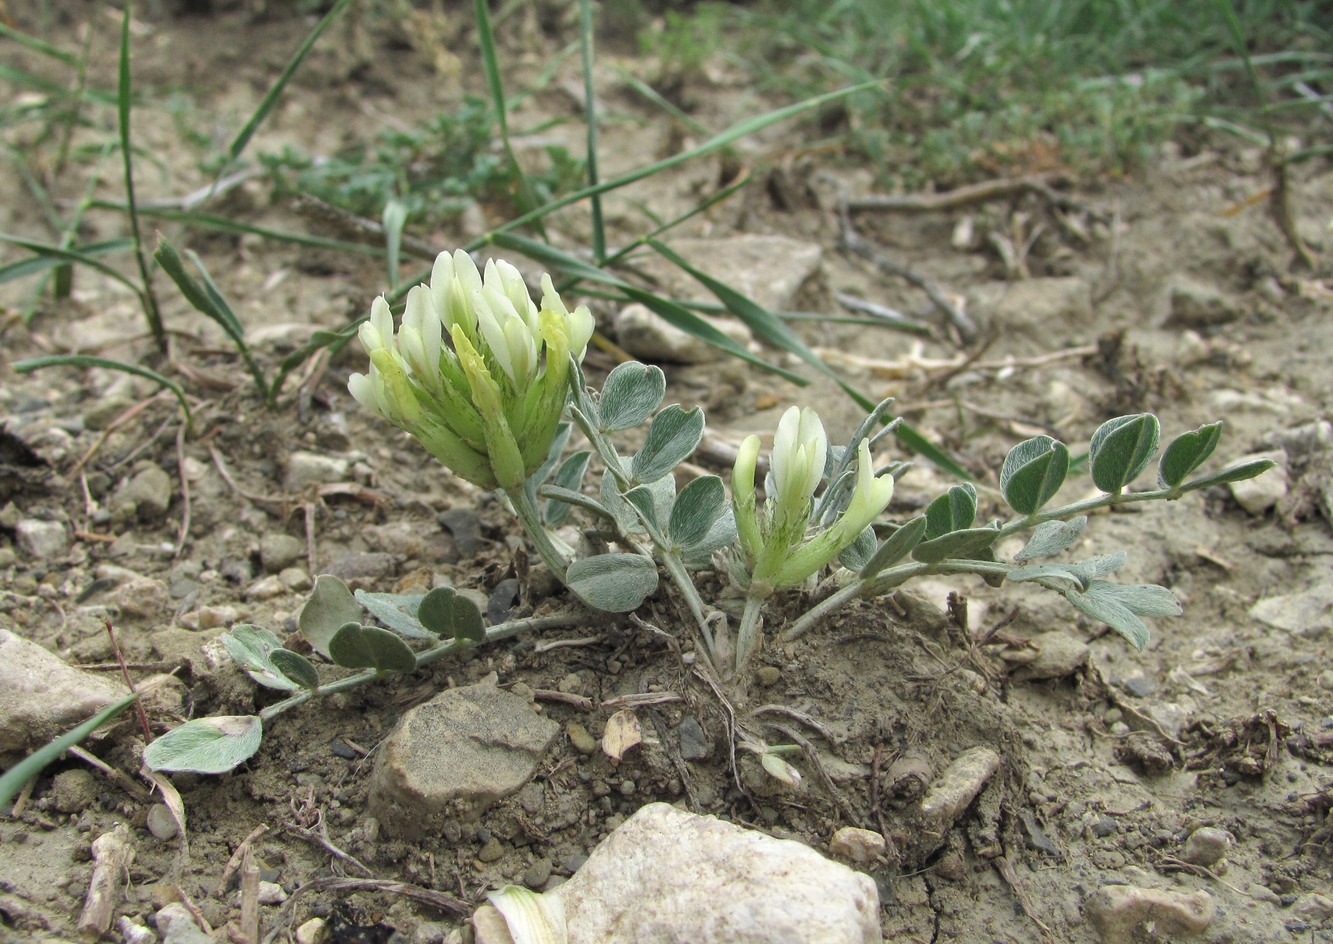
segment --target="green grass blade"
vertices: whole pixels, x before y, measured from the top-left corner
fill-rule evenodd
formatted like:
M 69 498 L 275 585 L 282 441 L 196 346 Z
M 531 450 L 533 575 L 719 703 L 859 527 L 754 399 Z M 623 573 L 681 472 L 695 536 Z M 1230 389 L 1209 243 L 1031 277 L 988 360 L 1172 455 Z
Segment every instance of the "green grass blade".
M 45 368 L 66 366 L 75 367 L 108 369 L 139 376 L 152 381 L 169 390 L 177 399 L 185 416 L 187 433 L 193 433 L 192 415 L 183 388 L 177 383 L 150 369 L 109 359 L 88 355 L 54 355 L 23 360 L 13 363 L 12 367 L 16 372 L 26 373 Z
M 809 98 L 795 104 L 742 120 L 693 148 L 592 186 L 586 187 L 553 200 L 541 207 L 529 211 L 502 225 L 495 232 L 506 232 L 528 224 L 555 211 L 593 196 L 615 190 L 728 146 L 740 139 L 771 126 L 827 104 L 879 85 L 876 81 L 851 86 Z M 478 244 L 487 242 L 484 237 Z
M 502 145 L 512 172 L 518 184 L 521 208 L 530 216 L 536 230 L 545 238 L 545 233 L 540 221 L 544 214 L 536 212 L 541 209 L 528 177 L 524 173 L 513 148 L 509 130 L 506 100 L 504 94 L 494 33 L 492 27 L 487 0 L 474 0 L 474 10 L 484 73 L 500 132 Z
M 584 117 L 586 128 L 586 161 L 588 184 L 594 187 L 600 182 L 598 167 L 598 121 L 594 93 L 593 68 L 593 48 L 594 40 L 592 4 L 591 0 L 580 0 L 580 44 L 585 102 L 584 107 Z M 593 258 L 600 264 L 606 257 L 606 244 L 604 220 L 600 193 L 594 193 L 590 198 Z
M 0 21 L 0 37 L 9 39 L 21 46 L 71 67 L 77 67 L 79 63 L 79 56 L 66 52 L 51 44 L 41 39 L 13 28 Z
M 316 331 L 305 345 L 287 356 L 280 362 L 278 371 L 269 389 L 267 398 L 269 403 L 274 403 L 287 377 L 318 351 L 328 348 L 331 355 L 335 354 L 356 336 L 361 323 L 365 321 L 367 317 L 360 317 L 337 331 Z
M 136 209 L 131 132 L 132 97 L 130 31 L 133 0 L 125 0 L 122 18 L 119 55 L 117 109 L 127 206 L 134 252 L 141 278 L 139 294 L 146 319 L 159 352 L 165 354 L 168 349 L 167 338 L 152 286 L 151 276 L 144 252 L 139 217 Z
M 0 776 L 0 807 L 6 807 L 28 781 L 39 775 L 47 766 L 56 760 L 68 749 L 78 744 L 98 729 L 118 716 L 138 699 L 137 693 L 131 693 L 116 701 L 91 718 L 40 748 L 20 761 Z
M 0 283 L 6 282 L 47 271 L 52 268 L 70 264 L 70 259 L 55 255 L 39 254 L 28 258 L 0 267 Z M 71 247 L 62 251 L 72 254 L 80 263 L 91 257 L 125 251 L 132 248 L 132 240 L 124 238 L 117 239 Z M 0 241 L 12 241 L 7 237 L 0 234 Z
M 305 39 L 285 68 L 266 93 L 259 105 L 241 130 L 229 145 L 228 156 L 233 161 L 240 156 L 260 126 L 273 110 L 286 87 L 316 42 L 349 4 L 351 0 L 338 0 Z
M 393 291 L 399 287 L 402 238 L 408 215 L 407 205 L 400 199 L 390 198 L 385 205 L 382 218 L 382 223 L 386 239 L 388 284 Z
M 29 239 L 12 234 L 0 233 L 0 242 L 8 243 L 28 250 L 36 255 L 54 260 L 52 264 L 63 262 L 74 262 L 96 270 L 128 287 L 142 298 L 142 293 L 139 285 L 116 269 L 99 260 L 95 255 L 86 254 L 74 249 L 67 249 L 57 245 Z M 133 249 L 133 241 L 131 240 L 128 248 Z

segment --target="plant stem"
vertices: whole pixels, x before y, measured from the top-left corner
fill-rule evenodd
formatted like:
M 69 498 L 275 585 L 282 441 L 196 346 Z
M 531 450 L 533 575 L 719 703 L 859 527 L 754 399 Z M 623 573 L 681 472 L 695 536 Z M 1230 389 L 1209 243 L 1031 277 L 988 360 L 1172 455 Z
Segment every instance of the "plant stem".
M 509 500 L 520 523 L 543 561 L 560 581 L 564 584 L 569 561 L 563 552 L 556 547 L 550 534 L 546 529 L 530 494 L 525 486 L 521 485 L 510 490 L 500 490 Z
M 764 599 L 750 593 L 746 598 L 737 637 L 735 663 L 735 676 L 742 677 L 757 648 L 760 623 L 760 610 Z
M 913 578 L 930 574 L 949 574 L 1006 575 L 1012 567 L 1005 563 L 973 560 L 947 560 L 934 564 L 912 563 L 890 568 L 870 580 L 859 579 L 837 591 L 806 612 L 789 626 L 780 637 L 785 642 L 793 641 L 806 633 L 825 617 L 860 596 L 878 595 L 896 587 Z
M 1065 519 L 1104 507 L 1158 500 L 1173 500 L 1183 493 L 1182 489 L 1174 489 L 1160 488 L 1141 492 L 1106 494 L 1035 514 L 1006 524 L 999 529 L 997 539 L 1028 530 L 1048 521 Z
M 476 644 L 465 640 L 451 639 L 416 653 L 416 668 L 420 668 L 440 658 L 474 646 L 497 641 L 525 632 L 576 624 L 587 620 L 586 611 L 566 611 L 542 617 L 532 617 L 510 621 L 488 628 L 482 641 Z M 367 669 L 311 690 L 303 690 L 261 710 L 259 714 L 261 721 L 266 722 L 316 697 L 348 690 L 378 679 L 382 674 L 376 669 Z

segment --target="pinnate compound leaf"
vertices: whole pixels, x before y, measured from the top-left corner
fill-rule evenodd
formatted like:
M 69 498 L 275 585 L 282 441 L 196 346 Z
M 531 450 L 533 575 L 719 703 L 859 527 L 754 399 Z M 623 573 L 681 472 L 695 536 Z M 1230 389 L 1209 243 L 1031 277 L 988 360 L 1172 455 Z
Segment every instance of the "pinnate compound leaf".
M 1022 515 L 1032 515 L 1053 498 L 1063 484 L 1069 469 L 1069 454 L 1066 445 L 1045 435 L 1025 440 L 1011 449 L 1004 460 L 1000 476 L 1000 489 L 1007 503 Z
M 923 514 L 906 521 L 882 543 L 859 573 L 864 578 L 872 578 L 886 568 L 895 564 L 911 553 L 924 537 L 927 527 L 927 520 Z
M 408 638 L 427 639 L 435 638 L 432 634 L 423 630 L 418 615 L 418 609 L 424 595 L 412 594 L 373 593 L 358 589 L 354 595 L 356 601 L 385 626 L 399 634 Z
M 349 622 L 357 621 L 361 618 L 362 610 L 352 593 L 340 579 L 331 575 L 318 575 L 313 589 L 298 617 L 298 629 L 310 643 L 313 649 L 325 657 L 329 657 L 329 642 L 340 627 Z
M 1190 491 L 1252 479 L 1275 467 L 1277 463 L 1271 458 L 1259 458 L 1239 463 L 1221 471 L 1188 482 L 1184 487 L 1185 491 Z
M 377 627 L 368 627 L 355 622 L 351 622 L 338 629 L 330 643 L 330 656 L 338 665 L 348 668 L 370 668 L 382 673 L 405 673 L 416 669 L 416 658 L 412 651 L 400 637 L 391 631 Z
M 1182 484 L 1189 475 L 1211 456 L 1220 441 L 1223 423 L 1218 421 L 1179 435 L 1164 450 L 1159 463 L 1159 482 L 1163 487 L 1174 488 Z
M 1014 561 L 1021 564 L 1028 561 L 1054 555 L 1068 548 L 1078 541 L 1087 523 L 1087 515 L 1082 515 L 1067 521 L 1048 521 L 1036 526 L 1027 544 L 1014 557 Z
M 931 502 L 926 511 L 926 524 L 925 539 L 931 540 L 955 531 L 971 528 L 975 520 L 977 505 L 977 495 L 975 489 L 969 482 L 954 486 Z
M 1094 484 L 1104 493 L 1117 494 L 1143 472 L 1155 453 L 1159 442 L 1160 424 L 1153 414 L 1141 413 L 1115 418 L 1106 422 L 1096 430 L 1090 442 L 1089 467 Z
M 424 596 L 418 609 L 418 619 L 424 628 L 441 638 L 452 638 L 480 642 L 486 637 L 481 611 L 473 601 L 457 594 L 453 588 L 441 587 L 432 590 Z
M 1000 534 L 996 527 L 979 528 L 956 530 L 917 544 L 912 551 L 912 557 L 922 563 L 933 564 L 949 559 L 977 559 L 992 546 Z
M 641 483 L 653 482 L 669 474 L 697 448 L 704 432 L 704 415 L 698 406 L 686 411 L 677 404 L 672 404 L 660 412 L 653 420 L 642 449 L 634 456 L 631 466 L 631 477 Z
M 217 716 L 191 720 L 161 735 L 144 749 L 143 762 L 150 769 L 156 771 L 220 774 L 234 769 L 256 753 L 262 740 L 262 720 L 257 716 Z
M 313 690 L 318 689 L 320 682 L 316 667 L 302 655 L 284 648 L 279 648 L 270 652 L 270 660 L 276 669 L 302 689 Z
M 1066 591 L 1064 595 L 1076 609 L 1106 624 L 1126 638 L 1138 649 L 1143 650 L 1151 635 L 1139 616 L 1157 617 L 1178 615 L 1181 611 L 1180 605 L 1170 591 L 1160 586 L 1136 584 L 1118 584 L 1102 581 L 1093 581 L 1084 592 Z
M 671 511 L 668 524 L 668 534 L 672 542 L 679 547 L 690 548 L 703 542 L 714 525 L 728 507 L 725 489 L 721 479 L 715 475 L 705 475 L 697 478 L 688 483 L 676 499 Z
M 604 433 L 634 428 L 647 420 L 661 403 L 666 391 L 665 375 L 659 367 L 630 361 L 614 367 L 604 382 L 598 404 L 599 426 Z
M 848 547 L 839 554 L 838 561 L 840 565 L 859 574 L 877 550 L 877 540 L 873 527 L 867 526 Z
M 588 605 L 609 612 L 630 612 L 638 608 L 647 597 L 657 589 L 658 574 L 655 562 L 638 554 L 608 553 L 580 559 L 571 564 L 566 574 L 566 585 Z
M 237 624 L 220 638 L 229 656 L 248 673 L 254 681 L 265 687 L 281 691 L 294 691 L 301 687 L 300 682 L 287 675 L 272 661 L 272 653 L 281 649 L 281 641 L 270 630 L 249 624 Z

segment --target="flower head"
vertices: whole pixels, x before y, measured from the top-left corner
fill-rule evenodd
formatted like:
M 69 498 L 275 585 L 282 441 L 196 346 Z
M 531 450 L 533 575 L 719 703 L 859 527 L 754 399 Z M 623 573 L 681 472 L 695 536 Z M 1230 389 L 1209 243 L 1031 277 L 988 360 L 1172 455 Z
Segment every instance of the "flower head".
M 811 533 L 814 494 L 824 477 L 828 446 L 822 423 L 812 409 L 791 407 L 780 420 L 771 457 L 772 488 L 761 509 L 755 502 L 754 479 L 759 447 L 759 437 L 749 436 L 741 445 L 733 471 L 733 503 L 741 554 L 749 568 L 751 589 L 767 592 L 800 583 L 837 557 L 887 506 L 894 492 L 892 475 L 875 476 L 868 442 L 862 440 L 858 446 L 856 483 L 841 515 L 827 527 Z
M 410 433 L 457 474 L 482 487 L 512 488 L 520 484 L 545 461 L 569 393 L 569 356 L 581 359 L 596 324 L 585 305 L 569 311 L 545 275 L 541 308 L 534 304 L 519 271 L 507 262 L 490 260 L 482 274 L 468 254 L 460 250 L 437 257 L 429 284 L 410 289 L 397 333 L 387 301 L 382 296 L 372 303 L 370 317 L 359 329 L 359 338 L 371 361 L 368 374 L 352 374 L 348 389 L 360 403 Z

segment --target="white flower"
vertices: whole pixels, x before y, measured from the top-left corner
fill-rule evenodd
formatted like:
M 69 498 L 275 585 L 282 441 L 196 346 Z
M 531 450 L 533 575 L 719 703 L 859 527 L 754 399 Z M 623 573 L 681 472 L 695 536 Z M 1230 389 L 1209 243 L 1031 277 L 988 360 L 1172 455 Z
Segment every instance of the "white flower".
M 821 421 L 813 409 L 793 406 L 786 411 L 779 422 L 770 461 L 775 488 L 778 513 L 794 519 L 799 516 L 808 517 L 809 505 L 824 474 L 827 454 L 827 438 Z

